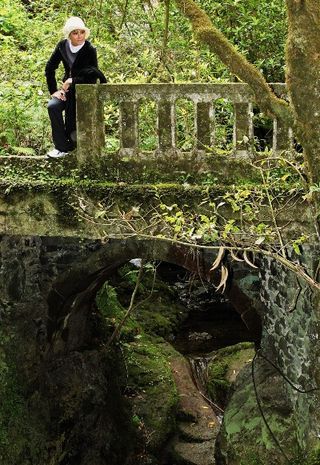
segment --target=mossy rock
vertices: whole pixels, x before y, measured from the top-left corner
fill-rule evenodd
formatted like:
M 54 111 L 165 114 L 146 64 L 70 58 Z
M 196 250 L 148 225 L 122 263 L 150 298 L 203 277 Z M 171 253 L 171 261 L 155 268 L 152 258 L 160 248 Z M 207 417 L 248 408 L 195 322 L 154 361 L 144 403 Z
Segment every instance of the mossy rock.
M 308 406 L 308 399 L 304 396 L 300 396 L 299 401 L 303 410 L 303 414 L 297 411 L 290 402 L 287 395 L 287 385 L 282 376 L 262 359 L 258 357 L 254 361 L 253 369 L 250 365 L 245 366 L 236 379 L 233 391 L 224 414 L 223 423 L 218 436 L 216 452 L 220 464 L 245 465 L 265 465 L 271 463 L 275 465 L 283 465 L 289 463 L 293 465 L 308 465 L 308 459 L 299 455 L 305 448 L 303 436 L 308 420 L 306 413 Z M 319 460 L 316 456 L 309 460 Z
M 124 344 L 124 352 L 128 373 L 127 389 L 133 404 L 133 422 L 140 429 L 147 441 L 147 447 L 149 451 L 154 453 L 161 449 L 166 440 L 175 427 L 175 416 L 178 400 L 175 383 L 173 379 L 168 356 L 174 350 L 164 341 L 161 345 L 158 341 L 146 336 L 143 336 L 134 342 Z
M 0 463 L 4 465 L 27 465 L 36 464 L 47 459 L 46 448 L 46 435 L 45 426 L 42 422 L 45 417 L 45 411 L 41 412 L 42 404 L 40 399 L 32 399 L 26 400 L 24 391 L 25 387 L 22 383 L 22 380 L 18 379 L 18 371 L 15 366 L 14 363 L 5 359 L 0 348 L 0 396 L 1 400 L 0 405 Z
M 216 351 L 213 358 L 208 365 L 208 383 L 207 388 L 211 398 L 219 405 L 223 406 L 226 404 L 230 389 L 237 375 L 244 366 L 251 362 L 254 355 L 254 347 L 252 343 L 239 343 Z
M 128 317 L 121 329 L 119 341 L 127 372 L 127 379 L 125 389 L 125 395 L 129 398 L 132 408 L 132 425 L 140 435 L 142 443 L 146 443 L 149 455 L 160 451 L 168 437 L 175 427 L 175 416 L 178 398 L 175 384 L 173 379 L 169 360 L 175 351 L 160 335 L 169 333 L 173 327 L 169 319 L 157 311 L 160 307 L 150 300 L 146 306 L 139 308 L 137 313 Z M 106 337 L 110 336 L 115 327 L 123 320 L 126 311 L 119 301 L 117 293 L 120 287 L 116 289 L 106 282 L 99 291 L 96 301 L 104 320 Z M 150 305 L 156 308 L 154 312 L 148 310 Z M 119 292 L 124 292 L 122 287 Z M 167 308 L 167 304 L 163 307 Z

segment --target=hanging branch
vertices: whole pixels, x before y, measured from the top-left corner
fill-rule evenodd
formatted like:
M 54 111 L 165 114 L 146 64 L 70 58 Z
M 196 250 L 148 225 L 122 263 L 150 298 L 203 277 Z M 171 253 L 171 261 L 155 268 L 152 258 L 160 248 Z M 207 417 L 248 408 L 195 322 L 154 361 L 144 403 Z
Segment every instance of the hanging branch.
M 165 0 L 165 7 L 164 28 L 164 32 L 163 37 L 162 48 L 160 56 L 160 60 L 163 62 L 164 66 L 166 65 L 167 53 L 168 38 L 169 28 L 169 18 L 170 0 Z
M 100 31 L 101 22 L 102 14 L 103 0 L 99 0 L 99 5 L 97 9 L 97 12 L 99 12 L 98 16 L 97 23 L 96 37 L 98 38 Z
M 144 260 L 141 260 L 141 263 L 134 291 L 133 291 L 128 309 L 124 317 L 114 330 L 105 347 L 107 350 L 115 339 L 119 337 L 120 332 L 125 323 L 130 315 L 136 308 L 149 300 L 153 294 L 156 278 L 156 268 L 155 268 L 151 290 L 149 294 L 146 298 L 134 305 L 134 302 L 137 291 L 141 282 L 142 273 L 143 273 Z
M 127 12 L 128 10 L 129 0 L 125 0 L 125 4 L 122 14 L 123 12 L 119 28 L 120 31 L 122 29 L 123 25 L 126 21 Z
M 284 242 L 282 234 L 283 228 L 278 225 L 277 215 L 280 209 L 275 209 L 274 204 L 275 197 L 271 197 L 262 166 L 257 166 L 263 179 L 264 196 L 267 190 L 267 205 L 270 212 L 273 228 L 268 234 L 277 235 L 278 242 L 273 244 L 262 244 L 263 240 L 259 241 L 260 237 L 246 229 L 236 230 L 226 230 L 227 223 L 225 218 L 220 215 L 216 207 L 213 218 L 206 216 L 210 233 L 211 221 L 213 228 L 217 228 L 217 237 L 216 241 L 220 241 L 220 245 L 199 244 L 198 239 L 202 241 L 201 230 L 199 237 L 196 230 L 204 224 L 198 222 L 197 216 L 185 216 L 181 210 L 177 219 L 184 218 L 183 222 L 179 224 L 179 232 L 175 231 L 176 221 L 175 215 L 170 209 L 169 216 L 160 209 L 154 207 L 148 212 L 141 213 L 138 207 L 133 207 L 127 212 L 118 211 L 117 217 L 108 209 L 104 211 L 105 206 L 100 205 L 101 211 L 97 211 L 97 207 L 89 203 L 86 208 L 86 200 L 77 198 L 80 205 L 84 203 L 84 209 L 73 206 L 81 218 L 97 227 L 104 234 L 103 239 L 136 237 L 142 239 L 157 240 L 187 247 L 195 251 L 203 249 L 210 250 L 219 250 L 220 246 L 229 251 L 233 260 L 245 260 L 249 266 L 256 266 L 248 259 L 248 254 L 252 253 L 271 258 L 275 260 L 304 280 L 314 289 L 320 290 L 320 284 L 318 278 L 320 264 L 313 278 L 305 268 L 287 257 L 285 251 L 287 246 Z M 226 281 L 226 269 L 221 274 L 221 282 L 223 287 Z M 110 235 L 109 230 L 116 230 L 120 232 Z M 217 218 L 225 222 L 219 225 L 217 222 Z M 203 234 L 207 231 L 205 227 Z
M 169 37 L 170 5 L 170 0 L 165 0 L 165 4 L 164 25 L 164 31 L 163 35 L 162 46 L 160 54 L 160 58 L 158 63 L 146 82 L 151 82 L 151 81 L 154 77 L 162 64 L 169 74 L 171 80 L 173 81 L 173 75 L 167 63 L 168 35 Z

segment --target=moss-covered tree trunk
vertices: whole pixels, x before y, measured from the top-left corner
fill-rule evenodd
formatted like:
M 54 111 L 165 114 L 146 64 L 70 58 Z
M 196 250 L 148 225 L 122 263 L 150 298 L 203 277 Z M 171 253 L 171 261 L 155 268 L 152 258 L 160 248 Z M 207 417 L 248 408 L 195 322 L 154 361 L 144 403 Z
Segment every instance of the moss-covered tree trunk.
M 284 120 L 290 125 L 293 122 L 292 115 L 289 105 L 283 100 L 278 98 L 274 93 L 259 70 L 245 58 L 217 28 L 212 23 L 210 19 L 204 11 L 192 0 L 176 0 L 176 4 L 183 14 L 188 17 L 191 22 L 195 35 L 199 41 L 207 45 L 211 51 L 217 55 L 220 59 L 229 69 L 234 74 L 242 81 L 248 83 L 254 92 L 255 98 L 262 110 L 271 115 Z
M 296 132 L 303 147 L 306 161 L 308 166 L 310 183 L 319 183 L 320 179 L 320 4 L 319 0 L 287 0 L 288 22 L 289 28 L 287 42 L 287 85 L 296 123 Z

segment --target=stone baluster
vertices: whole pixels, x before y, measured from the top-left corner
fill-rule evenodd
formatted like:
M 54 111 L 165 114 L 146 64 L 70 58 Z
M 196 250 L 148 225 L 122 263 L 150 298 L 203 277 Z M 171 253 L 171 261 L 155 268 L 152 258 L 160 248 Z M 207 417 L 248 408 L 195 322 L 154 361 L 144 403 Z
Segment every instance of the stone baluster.
M 158 102 L 157 129 L 158 133 L 158 148 L 159 152 L 165 152 L 169 153 L 174 151 L 176 147 L 175 115 L 175 101 L 169 101 L 161 98 Z
M 120 152 L 123 154 L 133 154 L 137 152 L 139 147 L 139 103 L 136 101 L 121 101 L 120 104 Z
M 214 111 L 213 107 L 212 102 L 196 102 L 195 122 L 196 144 L 195 148 L 198 150 L 205 151 L 209 147 L 211 147 L 214 143 Z
M 253 139 L 252 103 L 234 103 L 234 120 L 233 143 L 236 155 L 243 156 L 247 156 L 251 151 Z
M 97 160 L 100 156 L 105 143 L 104 124 L 104 114 L 103 101 L 99 94 L 99 84 L 86 84 L 84 85 L 77 85 L 76 90 L 77 96 L 76 100 L 77 114 L 77 158 L 80 164 L 91 163 Z
M 273 152 L 288 150 L 292 149 L 292 130 L 283 122 L 279 120 L 274 119 L 273 122 Z
M 176 100 L 180 98 L 193 100 L 195 108 L 194 115 L 195 121 L 194 150 L 201 152 L 214 145 L 214 100 L 224 99 L 233 102 L 234 110 L 233 146 L 236 155 L 248 156 L 253 146 L 253 136 L 252 105 L 250 101 L 253 97 L 245 84 L 219 85 L 187 85 L 177 84 L 121 85 L 113 84 L 91 85 L 77 85 L 77 111 L 78 159 L 82 163 L 88 160 L 92 161 L 100 156 L 104 145 L 104 128 L 103 99 L 119 101 L 120 113 L 120 153 L 125 155 L 138 153 L 140 149 L 139 118 L 139 103 L 141 99 L 146 98 L 157 101 L 157 115 L 158 151 L 162 155 L 176 152 L 176 123 L 175 110 Z M 282 123 L 274 120 L 273 150 L 277 152 L 292 148 L 292 131 Z M 273 84 L 279 94 L 284 94 L 284 86 L 280 84 Z

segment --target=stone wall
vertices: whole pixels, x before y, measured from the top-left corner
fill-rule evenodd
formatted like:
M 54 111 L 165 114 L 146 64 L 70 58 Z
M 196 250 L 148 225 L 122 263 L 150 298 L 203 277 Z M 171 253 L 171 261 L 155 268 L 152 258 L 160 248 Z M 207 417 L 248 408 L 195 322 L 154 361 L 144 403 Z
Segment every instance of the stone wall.
M 320 354 L 318 325 L 319 317 L 317 306 L 319 299 L 318 293 L 314 292 L 302 278 L 270 260 L 264 260 L 261 271 L 262 281 L 262 298 L 267 310 L 264 316 L 264 332 L 262 345 L 270 355 L 273 362 L 287 380 L 285 384 L 287 396 L 294 412 L 296 427 L 296 440 L 300 447 L 304 449 L 319 438 L 319 425 L 314 417 L 316 406 L 319 400 L 317 389 L 319 378 L 319 354 Z M 306 247 L 300 261 L 309 272 L 311 276 L 316 272 L 319 254 L 317 249 Z
M 261 345 L 253 361 L 251 369 L 243 372 L 236 381 L 233 394 L 226 410 L 223 425 L 218 442 L 217 464 L 237 465 L 241 463 L 265 465 L 271 463 L 277 464 L 290 463 L 306 464 L 307 453 L 317 446 L 319 435 L 319 419 L 318 415 L 319 405 L 319 356 L 318 313 L 319 297 L 316 291 L 312 291 L 302 278 L 273 260 L 262 257 L 259 269 L 260 273 L 260 290 L 263 327 Z M 306 247 L 300 259 L 309 271 L 317 268 L 317 251 Z

